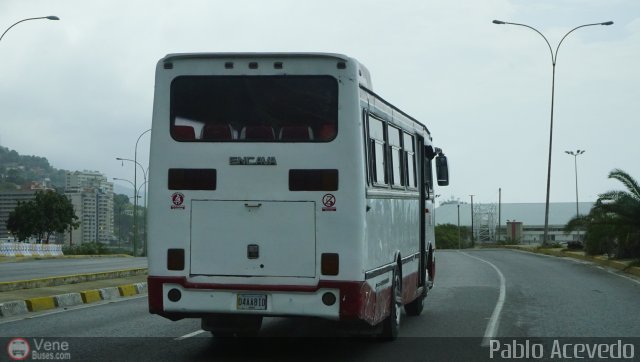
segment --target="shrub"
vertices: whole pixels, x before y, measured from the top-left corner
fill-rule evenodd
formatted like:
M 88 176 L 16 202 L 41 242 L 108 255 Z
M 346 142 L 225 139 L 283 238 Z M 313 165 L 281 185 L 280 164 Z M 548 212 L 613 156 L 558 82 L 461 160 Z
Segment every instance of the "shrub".
M 76 245 L 67 246 L 63 246 L 63 254 L 68 255 L 98 255 L 111 254 L 110 250 L 102 243 L 92 242 L 90 243 L 84 243 Z

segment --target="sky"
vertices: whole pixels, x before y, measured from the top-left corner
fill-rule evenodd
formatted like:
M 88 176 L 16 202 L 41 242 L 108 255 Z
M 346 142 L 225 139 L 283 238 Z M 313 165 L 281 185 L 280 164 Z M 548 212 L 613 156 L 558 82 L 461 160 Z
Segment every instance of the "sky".
M 547 38 L 554 52 L 563 36 L 578 25 L 614 21 L 614 25 L 582 27 L 566 37 L 557 53 L 550 202 L 576 202 L 575 158 L 564 151 L 587 150 L 577 158 L 579 200 L 592 202 L 603 192 L 624 187 L 621 183 L 607 178 L 610 171 L 619 167 L 640 181 L 640 118 L 640 2 L 636 0 L 382 0 L 241 0 L 227 1 L 107 0 L 0 0 L 0 32 L 22 19 L 54 15 L 61 20 L 29 20 L 12 27 L 0 41 L 0 144 L 22 154 L 46 157 L 55 168 L 70 170 L 97 170 L 110 178 L 133 179 L 133 163 L 116 161 L 116 157 L 136 159 L 146 168 L 149 155 L 149 133 L 143 134 L 151 125 L 155 65 L 165 54 L 187 52 L 325 52 L 345 54 L 359 60 L 370 70 L 374 91 L 430 128 L 435 146 L 442 148 L 449 159 L 451 183 L 436 190 L 440 201 L 455 199 L 466 202 L 497 203 L 500 188 L 503 202 L 545 202 L 547 176 L 552 80 L 552 55 L 542 36 L 522 26 L 492 24 L 494 19 L 532 26 Z

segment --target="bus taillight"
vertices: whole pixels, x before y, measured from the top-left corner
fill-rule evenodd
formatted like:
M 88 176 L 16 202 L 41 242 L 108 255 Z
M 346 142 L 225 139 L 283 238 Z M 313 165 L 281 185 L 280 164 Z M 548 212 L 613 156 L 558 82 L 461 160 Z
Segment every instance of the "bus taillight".
M 167 270 L 184 270 L 185 250 L 183 249 L 168 249 L 167 256 Z
M 339 254 L 335 253 L 323 253 L 321 256 L 321 271 L 322 275 L 339 275 Z

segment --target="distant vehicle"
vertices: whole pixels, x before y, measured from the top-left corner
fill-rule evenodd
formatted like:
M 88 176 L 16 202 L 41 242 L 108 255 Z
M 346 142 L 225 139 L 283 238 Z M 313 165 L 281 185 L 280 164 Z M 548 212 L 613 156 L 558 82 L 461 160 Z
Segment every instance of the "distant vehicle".
M 202 318 L 202 328 L 219 337 L 256 335 L 265 316 L 305 316 L 356 322 L 391 340 L 398 336 L 402 306 L 408 315 L 419 315 L 435 279 L 434 190 L 432 167 L 435 162 L 438 185 L 449 183 L 447 160 L 442 150 L 433 146 L 428 128 L 373 92 L 369 71 L 355 59 L 339 54 L 284 53 L 266 54 L 195 53 L 166 55 L 157 64 L 150 152 L 148 278 L 149 312 L 171 319 Z

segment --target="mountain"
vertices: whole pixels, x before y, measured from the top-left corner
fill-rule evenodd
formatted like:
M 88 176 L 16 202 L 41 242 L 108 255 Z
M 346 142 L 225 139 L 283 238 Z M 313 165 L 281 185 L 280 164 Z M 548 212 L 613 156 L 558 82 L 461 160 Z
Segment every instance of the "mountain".
M 48 186 L 60 190 L 64 189 L 66 170 L 57 169 L 51 166 L 45 157 L 20 155 L 17 151 L 0 146 L 0 191 L 10 191 L 22 188 L 28 188 L 32 182 L 44 183 Z

